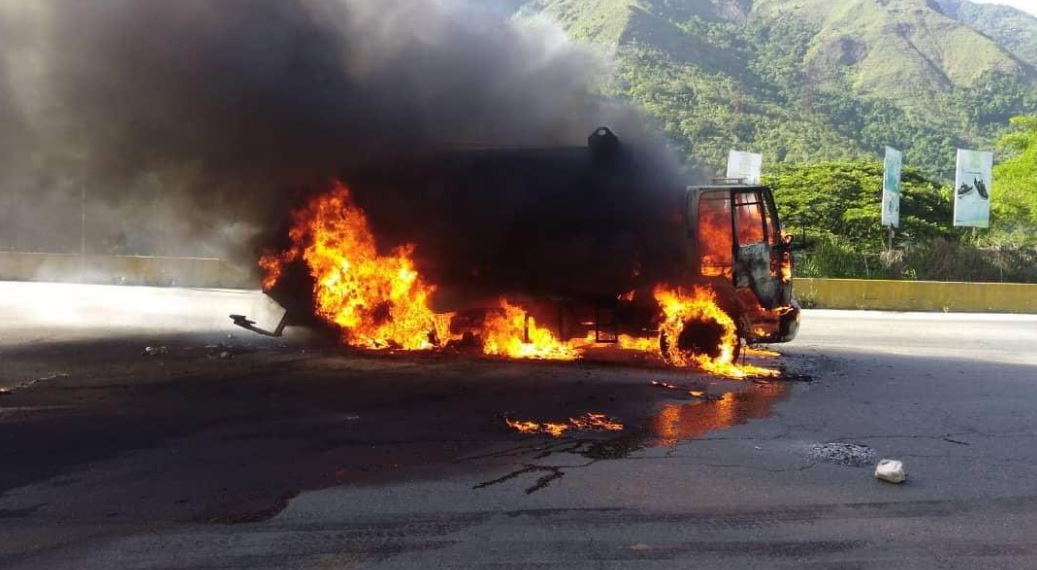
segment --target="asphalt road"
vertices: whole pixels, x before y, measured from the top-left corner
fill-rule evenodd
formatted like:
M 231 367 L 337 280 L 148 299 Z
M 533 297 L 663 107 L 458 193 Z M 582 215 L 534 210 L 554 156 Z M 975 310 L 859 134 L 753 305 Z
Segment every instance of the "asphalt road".
M 1037 318 L 1023 316 L 805 311 L 800 338 L 758 363 L 786 369 L 786 381 L 740 382 L 634 364 L 506 362 L 448 355 L 371 355 L 352 352 L 296 329 L 276 340 L 231 327 L 227 312 L 245 312 L 271 321 L 258 295 L 229 292 L 0 284 L 0 491 L 0 568 L 174 568 L 685 567 L 1037 568 L 1037 355 Z M 623 423 L 623 432 L 570 432 L 559 438 L 522 435 L 506 428 L 505 418 L 561 421 L 594 410 Z M 873 479 L 874 461 L 885 456 L 904 460 L 910 479 L 899 487 Z M 650 385 L 654 379 L 685 387 L 672 391 Z M 145 346 L 166 348 L 146 357 Z

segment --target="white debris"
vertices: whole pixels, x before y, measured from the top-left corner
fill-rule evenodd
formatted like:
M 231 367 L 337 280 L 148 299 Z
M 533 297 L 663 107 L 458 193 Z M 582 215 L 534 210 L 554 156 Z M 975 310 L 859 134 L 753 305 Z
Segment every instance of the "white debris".
M 219 358 L 222 359 L 229 359 L 233 356 L 231 352 L 227 351 L 224 351 L 219 354 Z
M 144 350 L 145 355 L 149 356 L 164 355 L 168 353 L 168 348 L 165 346 L 147 346 Z
M 902 462 L 897 460 L 888 459 L 884 459 L 878 462 L 875 472 L 875 477 L 880 480 L 892 483 L 903 483 L 906 479 L 906 473 Z

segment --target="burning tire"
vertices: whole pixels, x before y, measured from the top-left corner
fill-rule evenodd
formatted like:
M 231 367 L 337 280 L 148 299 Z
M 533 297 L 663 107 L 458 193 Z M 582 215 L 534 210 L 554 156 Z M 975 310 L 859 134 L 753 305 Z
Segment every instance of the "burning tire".
M 705 360 L 714 361 L 725 360 L 725 339 L 727 335 L 727 327 L 715 320 L 690 320 L 684 322 L 680 327 L 675 347 L 671 345 L 670 335 L 665 329 L 659 334 L 660 352 L 664 360 L 669 364 L 677 366 L 686 366 L 690 363 Z M 734 343 L 729 352 L 731 361 L 736 361 L 740 356 L 742 342 L 738 341 Z
M 740 375 L 735 363 L 740 354 L 742 332 L 729 311 L 722 307 L 715 291 L 710 288 L 697 287 L 691 290 L 674 290 L 656 289 L 656 298 L 660 305 L 664 319 L 660 326 L 660 350 L 664 360 L 674 366 L 699 368 L 708 372 L 725 375 Z

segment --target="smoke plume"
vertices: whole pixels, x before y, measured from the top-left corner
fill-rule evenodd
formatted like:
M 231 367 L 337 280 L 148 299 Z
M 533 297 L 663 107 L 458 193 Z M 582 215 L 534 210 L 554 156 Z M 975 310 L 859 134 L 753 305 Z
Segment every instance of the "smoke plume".
M 388 148 L 459 145 L 539 145 L 582 144 L 592 128 L 605 123 L 627 136 L 639 131 L 637 114 L 593 94 L 607 62 L 595 52 L 568 41 L 557 27 L 541 20 L 516 21 L 510 14 L 517 4 L 432 0 L 6 0 L 0 10 L 0 249 L 79 251 L 81 205 L 85 195 L 88 249 L 95 252 L 201 255 L 240 254 L 251 263 L 256 236 L 275 227 L 298 189 L 322 183 L 353 161 Z

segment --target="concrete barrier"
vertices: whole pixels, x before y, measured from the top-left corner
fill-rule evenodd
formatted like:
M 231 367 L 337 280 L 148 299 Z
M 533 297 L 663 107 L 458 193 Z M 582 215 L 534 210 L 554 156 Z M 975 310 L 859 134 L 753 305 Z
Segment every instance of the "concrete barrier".
M 812 308 L 908 311 L 1030 313 L 1037 313 L 1037 284 L 940 282 L 805 278 L 796 278 L 794 282 L 794 293 L 803 306 Z
M 258 289 L 259 285 L 257 277 L 248 270 L 219 259 L 211 258 L 156 257 L 146 256 L 118 256 L 9 252 L 0 252 L 0 281 L 37 281 L 192 287 L 201 288 Z
M 135 256 L 113 256 L 7 252 L 0 252 L 0 281 L 41 281 L 236 289 L 259 289 L 256 273 L 219 259 Z M 975 283 L 806 278 L 795 278 L 794 293 L 803 306 L 812 308 L 917 311 L 1037 313 L 1037 284 Z

